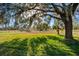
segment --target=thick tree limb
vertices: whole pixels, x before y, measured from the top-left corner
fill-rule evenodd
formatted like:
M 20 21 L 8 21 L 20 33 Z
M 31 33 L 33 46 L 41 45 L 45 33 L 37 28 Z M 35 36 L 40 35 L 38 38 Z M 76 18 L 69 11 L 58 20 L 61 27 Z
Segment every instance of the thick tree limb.
M 34 10 L 46 12 L 56 12 L 54 10 L 50 10 L 38 9 L 32 9 Z
M 47 15 L 51 17 L 56 19 L 61 20 L 61 18 L 48 14 L 43 14 L 46 16 Z
M 51 4 L 54 8 L 55 12 L 58 14 L 62 14 L 62 13 L 59 9 L 55 4 L 51 3 Z
M 78 3 L 74 3 L 72 7 L 72 13 L 73 15 L 78 6 Z

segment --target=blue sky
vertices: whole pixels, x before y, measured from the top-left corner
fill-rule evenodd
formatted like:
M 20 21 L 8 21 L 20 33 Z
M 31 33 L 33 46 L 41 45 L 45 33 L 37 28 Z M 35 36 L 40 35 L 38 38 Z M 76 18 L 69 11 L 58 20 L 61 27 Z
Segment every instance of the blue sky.
M 76 17 L 79 22 L 79 15 L 74 16 Z
M 54 24 L 54 18 L 51 18 L 49 25 L 52 27 Z

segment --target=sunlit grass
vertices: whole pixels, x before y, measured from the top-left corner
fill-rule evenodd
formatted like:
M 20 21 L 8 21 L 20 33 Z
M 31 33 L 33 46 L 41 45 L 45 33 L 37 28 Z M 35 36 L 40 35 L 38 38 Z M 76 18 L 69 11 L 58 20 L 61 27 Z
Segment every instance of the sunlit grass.
M 75 55 L 79 55 L 79 39 L 77 35 L 73 37 L 77 39 L 74 39 L 76 43 L 72 43 L 68 42 L 70 43 L 64 41 L 64 36 L 55 34 L 54 32 L 53 34 L 51 33 L 52 34 L 48 33 L 50 34 L 42 33 L 41 32 L 37 34 L 31 33 L 20 32 L 16 32 L 2 31 L 4 32 L 0 31 L 0 55 L 22 55 L 20 56 L 24 55 L 28 55 L 39 56 L 46 56 L 50 55 L 48 56 L 59 55 L 66 55 L 64 56 L 71 55 L 69 56 Z
M 19 32 L 21 33 L 18 32 L 14 32 L 4 31 L 0 31 L 0 42 L 8 41 L 16 38 L 24 39 L 25 38 L 30 38 L 28 39 L 32 38 L 44 36 L 48 35 L 55 36 L 59 36 L 55 34 L 50 33 L 52 34 L 46 34 L 42 33 L 36 34 L 24 33 Z

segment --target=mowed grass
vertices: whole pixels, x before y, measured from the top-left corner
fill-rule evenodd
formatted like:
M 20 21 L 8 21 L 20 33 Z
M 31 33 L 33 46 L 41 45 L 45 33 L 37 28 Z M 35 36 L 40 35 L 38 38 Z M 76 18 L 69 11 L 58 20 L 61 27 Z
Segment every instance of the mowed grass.
M 23 39 L 28 38 L 29 39 L 39 37 L 48 35 L 52 35 L 56 36 L 56 35 L 51 33 L 51 34 L 44 33 L 38 32 L 40 33 L 34 33 L 24 32 L 12 31 L 0 31 L 0 42 L 9 41 L 17 38 L 18 39 Z
M 37 34 L 33 33 L 28 33 L 22 32 L 12 31 L 14 32 L 10 31 L 12 32 L 8 31 L 0 31 L 0 55 L 7 56 L 72 56 L 79 55 L 79 36 L 77 36 L 77 35 L 73 37 L 75 38 L 72 42 L 68 42 L 64 41 L 64 36 L 62 35 L 58 35 L 54 33 L 55 34 L 50 33 L 52 34 L 40 33 Z

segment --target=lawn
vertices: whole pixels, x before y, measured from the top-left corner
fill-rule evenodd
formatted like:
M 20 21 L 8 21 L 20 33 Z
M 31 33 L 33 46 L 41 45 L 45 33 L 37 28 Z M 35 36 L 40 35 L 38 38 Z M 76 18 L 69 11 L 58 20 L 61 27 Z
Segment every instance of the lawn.
M 45 34 L 47 33 L 37 33 L 39 34 L 33 33 L 27 33 L 23 32 L 11 31 L 12 32 L 8 31 L 0 31 L 0 55 L 7 56 L 72 56 L 79 55 L 79 36 L 75 35 L 74 36 L 75 39 L 71 42 L 68 42 L 64 41 L 64 36 L 63 35 L 59 35 L 50 33 Z

